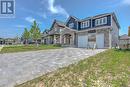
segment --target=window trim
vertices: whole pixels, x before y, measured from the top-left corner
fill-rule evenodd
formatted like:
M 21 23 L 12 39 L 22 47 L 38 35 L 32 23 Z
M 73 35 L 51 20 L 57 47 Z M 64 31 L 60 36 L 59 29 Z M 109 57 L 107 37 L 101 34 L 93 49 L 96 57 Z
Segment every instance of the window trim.
M 107 17 L 103 17 L 95 20 L 95 25 L 97 26 L 105 24 L 107 24 Z
M 102 20 L 103 25 L 104 24 L 107 24 L 107 17 L 104 17 Z M 104 21 L 105 19 L 105 23 Z
M 81 22 L 81 28 L 86 28 L 90 26 L 90 21 L 88 19 L 87 21 Z

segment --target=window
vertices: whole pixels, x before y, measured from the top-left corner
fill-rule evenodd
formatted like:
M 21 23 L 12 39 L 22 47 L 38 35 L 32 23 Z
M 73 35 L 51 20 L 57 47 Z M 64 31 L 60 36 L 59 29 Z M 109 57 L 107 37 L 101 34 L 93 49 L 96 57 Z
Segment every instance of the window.
M 95 22 L 96 27 L 98 25 L 100 25 L 100 19 L 96 19 Z
M 81 23 L 81 28 L 85 28 L 89 27 L 89 21 L 85 21 Z
M 74 23 L 70 23 L 69 26 L 71 28 L 75 27 L 74 26 Z
M 103 24 L 107 24 L 107 17 L 103 17 L 105 18 L 102 18 L 102 22 Z
M 95 24 L 96 26 L 100 25 L 107 24 L 107 17 L 102 17 L 104 18 L 97 19 L 95 20 Z

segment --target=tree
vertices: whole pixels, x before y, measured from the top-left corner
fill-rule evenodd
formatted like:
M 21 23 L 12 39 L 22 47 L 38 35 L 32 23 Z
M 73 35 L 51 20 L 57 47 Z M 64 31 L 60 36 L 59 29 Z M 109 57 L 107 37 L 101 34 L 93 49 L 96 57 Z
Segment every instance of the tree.
M 128 36 L 130 36 L 130 25 L 128 31 Z
M 28 43 L 28 41 L 30 37 L 30 33 L 27 29 L 26 27 L 24 30 L 23 36 L 22 34 L 22 38 L 24 39 L 26 46 Z
M 34 21 L 32 26 L 31 27 L 30 34 L 31 32 L 31 37 L 35 42 L 35 43 L 38 47 L 38 40 L 41 39 L 41 34 L 38 24 L 37 25 L 36 21 Z

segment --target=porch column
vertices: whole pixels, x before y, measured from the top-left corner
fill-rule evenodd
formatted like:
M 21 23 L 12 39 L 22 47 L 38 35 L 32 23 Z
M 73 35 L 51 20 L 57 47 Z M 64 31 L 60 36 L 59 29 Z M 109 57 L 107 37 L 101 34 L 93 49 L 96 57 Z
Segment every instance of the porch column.
M 62 35 L 60 35 L 60 44 L 62 44 Z
M 64 39 L 64 44 L 66 44 L 66 36 L 64 34 L 63 38 L 64 36 L 63 41 Z
M 73 32 L 72 37 L 72 44 L 70 45 L 74 45 L 74 44 L 75 40 L 74 42 L 75 38 L 75 34 Z
M 49 39 L 49 44 L 51 44 L 51 36 L 47 37 L 49 38 L 48 41 Z
M 54 41 L 53 39 L 55 45 L 56 43 L 56 35 L 54 35 Z

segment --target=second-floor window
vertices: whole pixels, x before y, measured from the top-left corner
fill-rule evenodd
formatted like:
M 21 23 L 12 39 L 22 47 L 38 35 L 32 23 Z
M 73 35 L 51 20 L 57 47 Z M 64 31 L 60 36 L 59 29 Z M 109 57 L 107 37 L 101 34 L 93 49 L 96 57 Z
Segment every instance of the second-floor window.
M 102 17 L 104 18 L 97 19 L 95 20 L 95 24 L 96 26 L 100 25 L 107 24 L 107 17 Z
M 85 28 L 89 27 L 89 21 L 85 21 L 81 23 L 81 28 Z
M 70 23 L 69 26 L 71 28 L 75 27 L 74 26 L 74 23 Z

